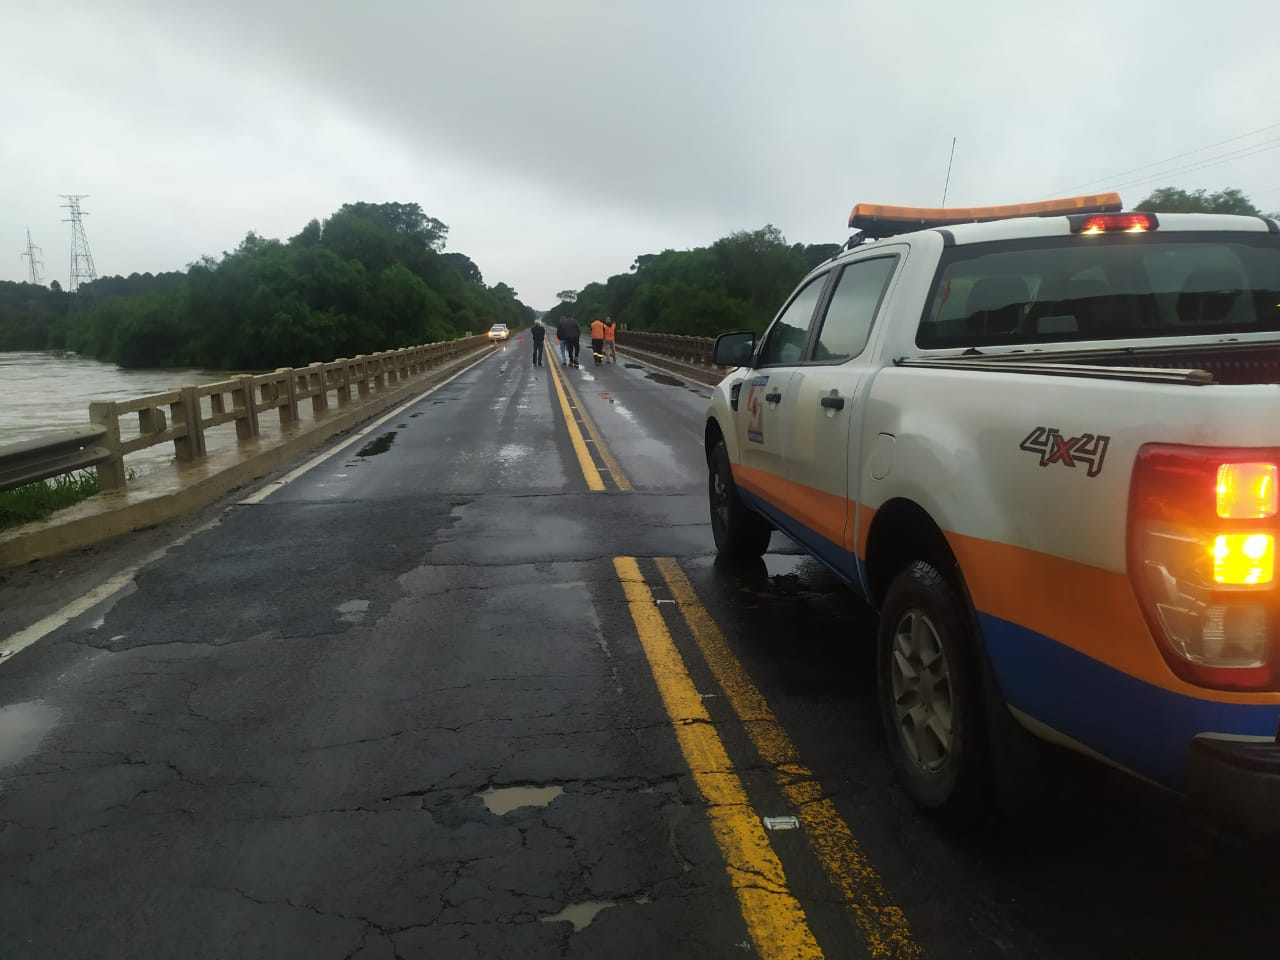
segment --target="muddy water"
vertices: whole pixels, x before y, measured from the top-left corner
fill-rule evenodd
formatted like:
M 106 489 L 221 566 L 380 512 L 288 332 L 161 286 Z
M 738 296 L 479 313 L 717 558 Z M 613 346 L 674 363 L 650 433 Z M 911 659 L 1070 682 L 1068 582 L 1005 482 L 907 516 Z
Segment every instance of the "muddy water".
M 177 386 L 212 382 L 228 378 L 233 374 L 185 369 L 147 370 L 125 370 L 114 365 L 75 356 L 32 352 L 0 352 L 0 446 L 34 438 L 48 431 L 87 425 L 89 402 L 97 400 L 125 400 L 165 391 Z M 172 459 L 172 444 L 167 444 L 130 455 L 127 460 L 129 466 L 143 471 Z

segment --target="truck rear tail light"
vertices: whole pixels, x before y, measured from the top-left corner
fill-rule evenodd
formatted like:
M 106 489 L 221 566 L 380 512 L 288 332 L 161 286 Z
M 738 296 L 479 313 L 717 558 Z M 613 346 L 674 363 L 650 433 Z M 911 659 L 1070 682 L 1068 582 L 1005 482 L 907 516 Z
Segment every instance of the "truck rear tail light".
M 1215 583 L 1227 585 L 1246 585 L 1269 584 L 1273 578 L 1274 558 L 1274 539 L 1272 535 L 1259 533 L 1236 534 L 1220 534 L 1215 538 L 1213 549 Z
M 1277 514 L 1277 465 L 1270 463 L 1221 464 L 1218 472 L 1217 485 L 1217 515 L 1221 518 L 1240 519 L 1267 518 Z
M 1278 528 L 1275 492 L 1280 450 L 1147 445 L 1138 452 L 1131 487 L 1128 539 L 1128 572 L 1149 627 L 1171 669 L 1186 681 L 1211 688 L 1244 690 L 1275 689 L 1280 677 L 1280 644 L 1275 637 L 1280 601 L 1275 582 L 1275 543 Z

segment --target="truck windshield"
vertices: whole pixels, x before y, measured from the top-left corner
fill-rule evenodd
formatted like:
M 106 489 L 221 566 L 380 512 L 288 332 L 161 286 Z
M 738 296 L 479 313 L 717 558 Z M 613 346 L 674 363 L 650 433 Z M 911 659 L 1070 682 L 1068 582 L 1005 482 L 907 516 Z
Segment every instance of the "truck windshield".
M 915 343 L 925 349 L 1234 334 L 1280 331 L 1280 236 L 1271 234 L 1199 233 L 1098 236 L 1073 235 L 949 247 L 944 253 Z

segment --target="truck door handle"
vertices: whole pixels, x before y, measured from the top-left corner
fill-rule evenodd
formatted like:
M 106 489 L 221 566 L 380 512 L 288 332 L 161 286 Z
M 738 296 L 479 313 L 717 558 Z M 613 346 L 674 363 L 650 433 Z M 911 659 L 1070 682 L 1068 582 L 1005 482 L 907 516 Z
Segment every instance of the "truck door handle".
M 780 392 L 775 391 L 770 393 L 765 394 L 764 398 L 766 402 L 777 403 L 783 398 Z
M 820 405 L 824 408 L 835 410 L 842 410 L 845 404 L 845 398 L 834 394 L 821 397 L 820 401 Z

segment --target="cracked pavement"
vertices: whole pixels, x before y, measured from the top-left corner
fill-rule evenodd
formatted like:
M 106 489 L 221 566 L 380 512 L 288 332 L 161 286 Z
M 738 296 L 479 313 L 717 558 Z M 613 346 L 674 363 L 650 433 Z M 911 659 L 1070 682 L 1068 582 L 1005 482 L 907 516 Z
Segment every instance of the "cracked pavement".
M 700 435 L 703 400 L 694 391 L 661 384 L 624 365 L 580 372 L 578 394 L 634 485 L 632 493 L 586 493 L 547 380 L 513 345 L 387 423 L 397 439 L 383 454 L 359 458 L 356 444 L 254 505 L 227 504 L 198 518 L 7 575 L 0 584 L 0 626 L 15 631 L 124 567 L 130 554 L 169 547 L 121 593 L 0 665 L 0 707 L 26 719 L 21 736 L 0 734 L 0 958 L 334 958 L 744 957 L 753 955 L 724 862 L 656 691 L 610 562 L 614 556 L 675 557 L 795 746 L 800 767 L 764 763 L 685 634 L 674 636 L 758 815 L 790 814 L 778 780 L 804 781 L 806 802 L 832 801 L 908 917 L 929 958 L 1255 955 L 1270 947 L 1270 908 L 1280 891 L 1271 853 L 1220 832 L 1176 800 L 1101 770 L 1064 783 L 1060 808 L 1042 822 L 996 826 L 979 838 L 956 838 L 919 816 L 896 788 L 882 743 L 872 672 L 871 617 L 823 570 L 780 539 L 761 565 L 731 571 L 711 562 Z M 827 957 L 867 957 L 849 911 L 796 830 L 769 836 Z M 481 795 L 500 787 L 561 787 L 552 801 L 493 815 Z M 606 904 L 579 930 L 563 911 Z

